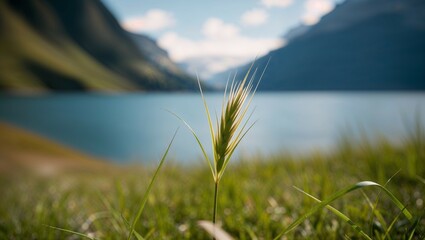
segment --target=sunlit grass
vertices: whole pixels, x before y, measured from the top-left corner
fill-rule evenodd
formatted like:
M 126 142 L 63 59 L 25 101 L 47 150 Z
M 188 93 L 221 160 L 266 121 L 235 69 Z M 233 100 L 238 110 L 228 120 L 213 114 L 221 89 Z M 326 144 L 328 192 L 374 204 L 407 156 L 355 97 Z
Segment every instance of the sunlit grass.
M 341 147 L 331 154 L 313 154 L 302 157 L 280 154 L 273 156 L 255 156 L 238 159 L 228 166 L 229 175 L 222 179 L 218 213 L 221 217 L 218 222 L 224 230 L 237 239 L 273 239 L 300 217 L 317 205 L 316 201 L 293 188 L 294 185 L 319 199 L 325 200 L 341 189 L 363 180 L 374 181 L 384 186 L 395 195 L 413 216 L 411 223 L 390 199 L 375 188 L 352 192 L 333 202 L 331 206 L 343 213 L 373 239 L 409 239 L 409 233 L 413 233 L 412 239 L 420 239 L 425 230 L 424 213 L 425 184 L 422 180 L 425 175 L 425 146 L 418 148 L 419 141 L 409 138 L 399 147 L 385 141 L 364 147 L 364 143 L 351 142 L 349 149 Z M 16 176 L 12 179 L 5 176 L 0 177 L 2 196 L 0 200 L 0 239 L 64 239 L 71 238 L 69 233 L 50 229 L 46 225 L 67 229 L 101 239 L 119 239 L 127 237 L 129 227 L 116 219 L 133 219 L 150 181 L 155 169 L 140 167 L 119 169 L 106 173 L 99 171 L 80 173 L 68 173 L 57 177 Z M 209 170 L 200 165 L 190 166 L 180 166 L 166 162 L 158 176 L 146 203 L 143 213 L 134 228 L 147 239 L 208 239 L 208 235 L 198 225 L 199 220 L 210 219 L 213 193 L 208 185 L 210 181 Z M 360 239 L 361 234 L 331 211 L 325 209 L 312 214 L 285 236 L 289 239 Z M 408 158 L 416 157 L 415 165 L 416 175 L 411 175 Z

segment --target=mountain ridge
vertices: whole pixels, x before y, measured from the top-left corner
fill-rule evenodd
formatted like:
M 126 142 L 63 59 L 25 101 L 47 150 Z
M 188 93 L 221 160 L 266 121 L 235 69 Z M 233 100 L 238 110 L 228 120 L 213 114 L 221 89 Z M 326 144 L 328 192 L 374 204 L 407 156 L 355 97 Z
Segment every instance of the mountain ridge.
M 151 62 L 148 57 L 144 55 L 137 44 L 121 26 L 108 9 L 98 0 L 89 1 L 81 0 L 69 1 L 39 0 L 9 0 L 0 2 L 0 34 L 0 50 L 5 53 L 0 56 L 0 90 L 25 92 L 62 91 L 169 91 L 173 90 L 184 91 L 197 89 L 197 83 L 192 77 L 182 72 L 158 68 L 155 62 Z
M 303 34 L 297 36 L 285 46 L 273 51 L 255 62 L 260 66 L 264 66 L 271 57 L 270 63 L 259 86 L 259 91 L 382 91 L 386 90 L 397 91 L 425 91 L 425 19 L 418 16 L 425 16 L 425 2 L 414 0 L 352 0 L 340 4 L 331 12 L 323 17 L 319 23 L 311 27 Z M 250 65 L 246 65 L 237 69 L 238 72 L 246 72 Z M 366 14 L 362 9 L 367 9 Z M 229 74 L 225 72 L 221 76 Z

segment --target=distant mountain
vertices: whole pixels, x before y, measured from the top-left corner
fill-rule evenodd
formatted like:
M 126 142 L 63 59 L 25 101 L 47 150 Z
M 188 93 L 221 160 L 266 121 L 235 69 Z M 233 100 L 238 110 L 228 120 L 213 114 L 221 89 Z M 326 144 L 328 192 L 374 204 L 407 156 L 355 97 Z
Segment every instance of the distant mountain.
M 146 91 L 153 90 L 157 91 L 168 90 L 188 90 L 197 89 L 197 83 L 193 78 L 175 68 L 172 62 L 163 54 L 161 59 L 148 55 L 152 52 L 157 52 L 161 51 L 153 41 L 138 41 L 122 28 L 114 17 L 99 0 L 76 0 L 68 1 L 46 0 L 6 0 L 0 2 L 0 89 L 7 91 L 44 91 L 48 90 L 67 91 L 106 91 L 139 90 Z
M 188 81 L 188 79 L 192 79 L 192 76 L 189 75 L 184 71 L 175 63 L 171 60 L 167 52 L 163 49 L 159 47 L 155 40 L 147 36 L 133 33 L 129 33 L 130 37 L 136 44 L 143 55 L 146 56 L 147 60 L 164 75 L 169 78 L 172 79 L 181 86 L 189 89 L 193 89 L 193 81 Z M 206 90 L 210 88 L 206 86 Z M 196 89 L 198 89 L 197 86 L 196 84 Z
M 348 0 L 338 6 L 330 13 L 323 17 L 321 21 L 304 32 L 293 37 L 286 46 L 271 52 L 257 61 L 258 66 L 264 66 L 270 57 L 272 59 L 259 87 L 260 90 L 425 90 L 425 1 L 421 0 Z M 238 73 L 245 72 L 249 66 L 247 65 L 239 68 Z
M 311 26 L 304 25 L 300 25 L 296 27 L 291 29 L 284 35 L 284 39 L 288 42 L 289 42 L 301 36 L 307 32 L 311 27 Z

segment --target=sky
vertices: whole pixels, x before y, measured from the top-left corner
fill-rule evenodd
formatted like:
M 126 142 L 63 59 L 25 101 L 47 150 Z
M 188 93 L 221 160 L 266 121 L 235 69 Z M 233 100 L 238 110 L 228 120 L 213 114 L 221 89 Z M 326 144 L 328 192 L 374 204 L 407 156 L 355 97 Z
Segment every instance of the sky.
M 171 59 L 185 67 L 192 74 L 198 73 L 201 78 L 207 79 L 215 74 L 251 61 L 256 57 L 265 55 L 271 50 L 284 46 L 287 42 L 284 37 L 287 31 L 301 25 L 315 25 L 322 16 L 333 10 L 334 6 L 343 0 L 209 0 L 202 1 L 198 0 L 182 0 L 178 1 L 166 0 L 101 0 L 118 19 L 120 23 L 126 30 L 147 35 L 155 39 L 159 46 L 167 50 Z

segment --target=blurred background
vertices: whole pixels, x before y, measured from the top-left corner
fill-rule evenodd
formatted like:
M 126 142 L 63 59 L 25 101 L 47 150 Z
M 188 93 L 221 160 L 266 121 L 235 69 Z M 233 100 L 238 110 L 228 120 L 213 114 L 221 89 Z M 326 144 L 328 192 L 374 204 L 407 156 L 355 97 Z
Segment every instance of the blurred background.
M 240 81 L 254 60 L 257 71 L 253 76 L 257 81 L 265 68 L 264 74 L 253 103 L 256 108 L 252 120 L 259 120 L 243 141 L 238 153 L 242 155 L 287 153 L 302 154 L 316 150 L 329 151 L 337 147 L 343 138 L 385 138 L 395 143 L 400 142 L 425 123 L 425 4 L 422 0 L 286 0 L 186 1 L 182 3 L 178 1 L 94 0 L 5 0 L 0 2 L 0 145 L 1 169 L 17 163 L 22 165 L 54 159 L 75 159 L 77 155 L 99 158 L 119 163 L 146 162 L 160 158 L 175 129 L 183 124 L 168 111 L 173 112 L 185 119 L 209 146 L 208 128 L 198 87 L 197 75 L 207 93 L 207 100 L 213 112 L 220 112 L 223 88 L 230 77 Z M 178 162 L 191 163 L 202 155 L 187 128 L 181 128 L 170 154 Z

